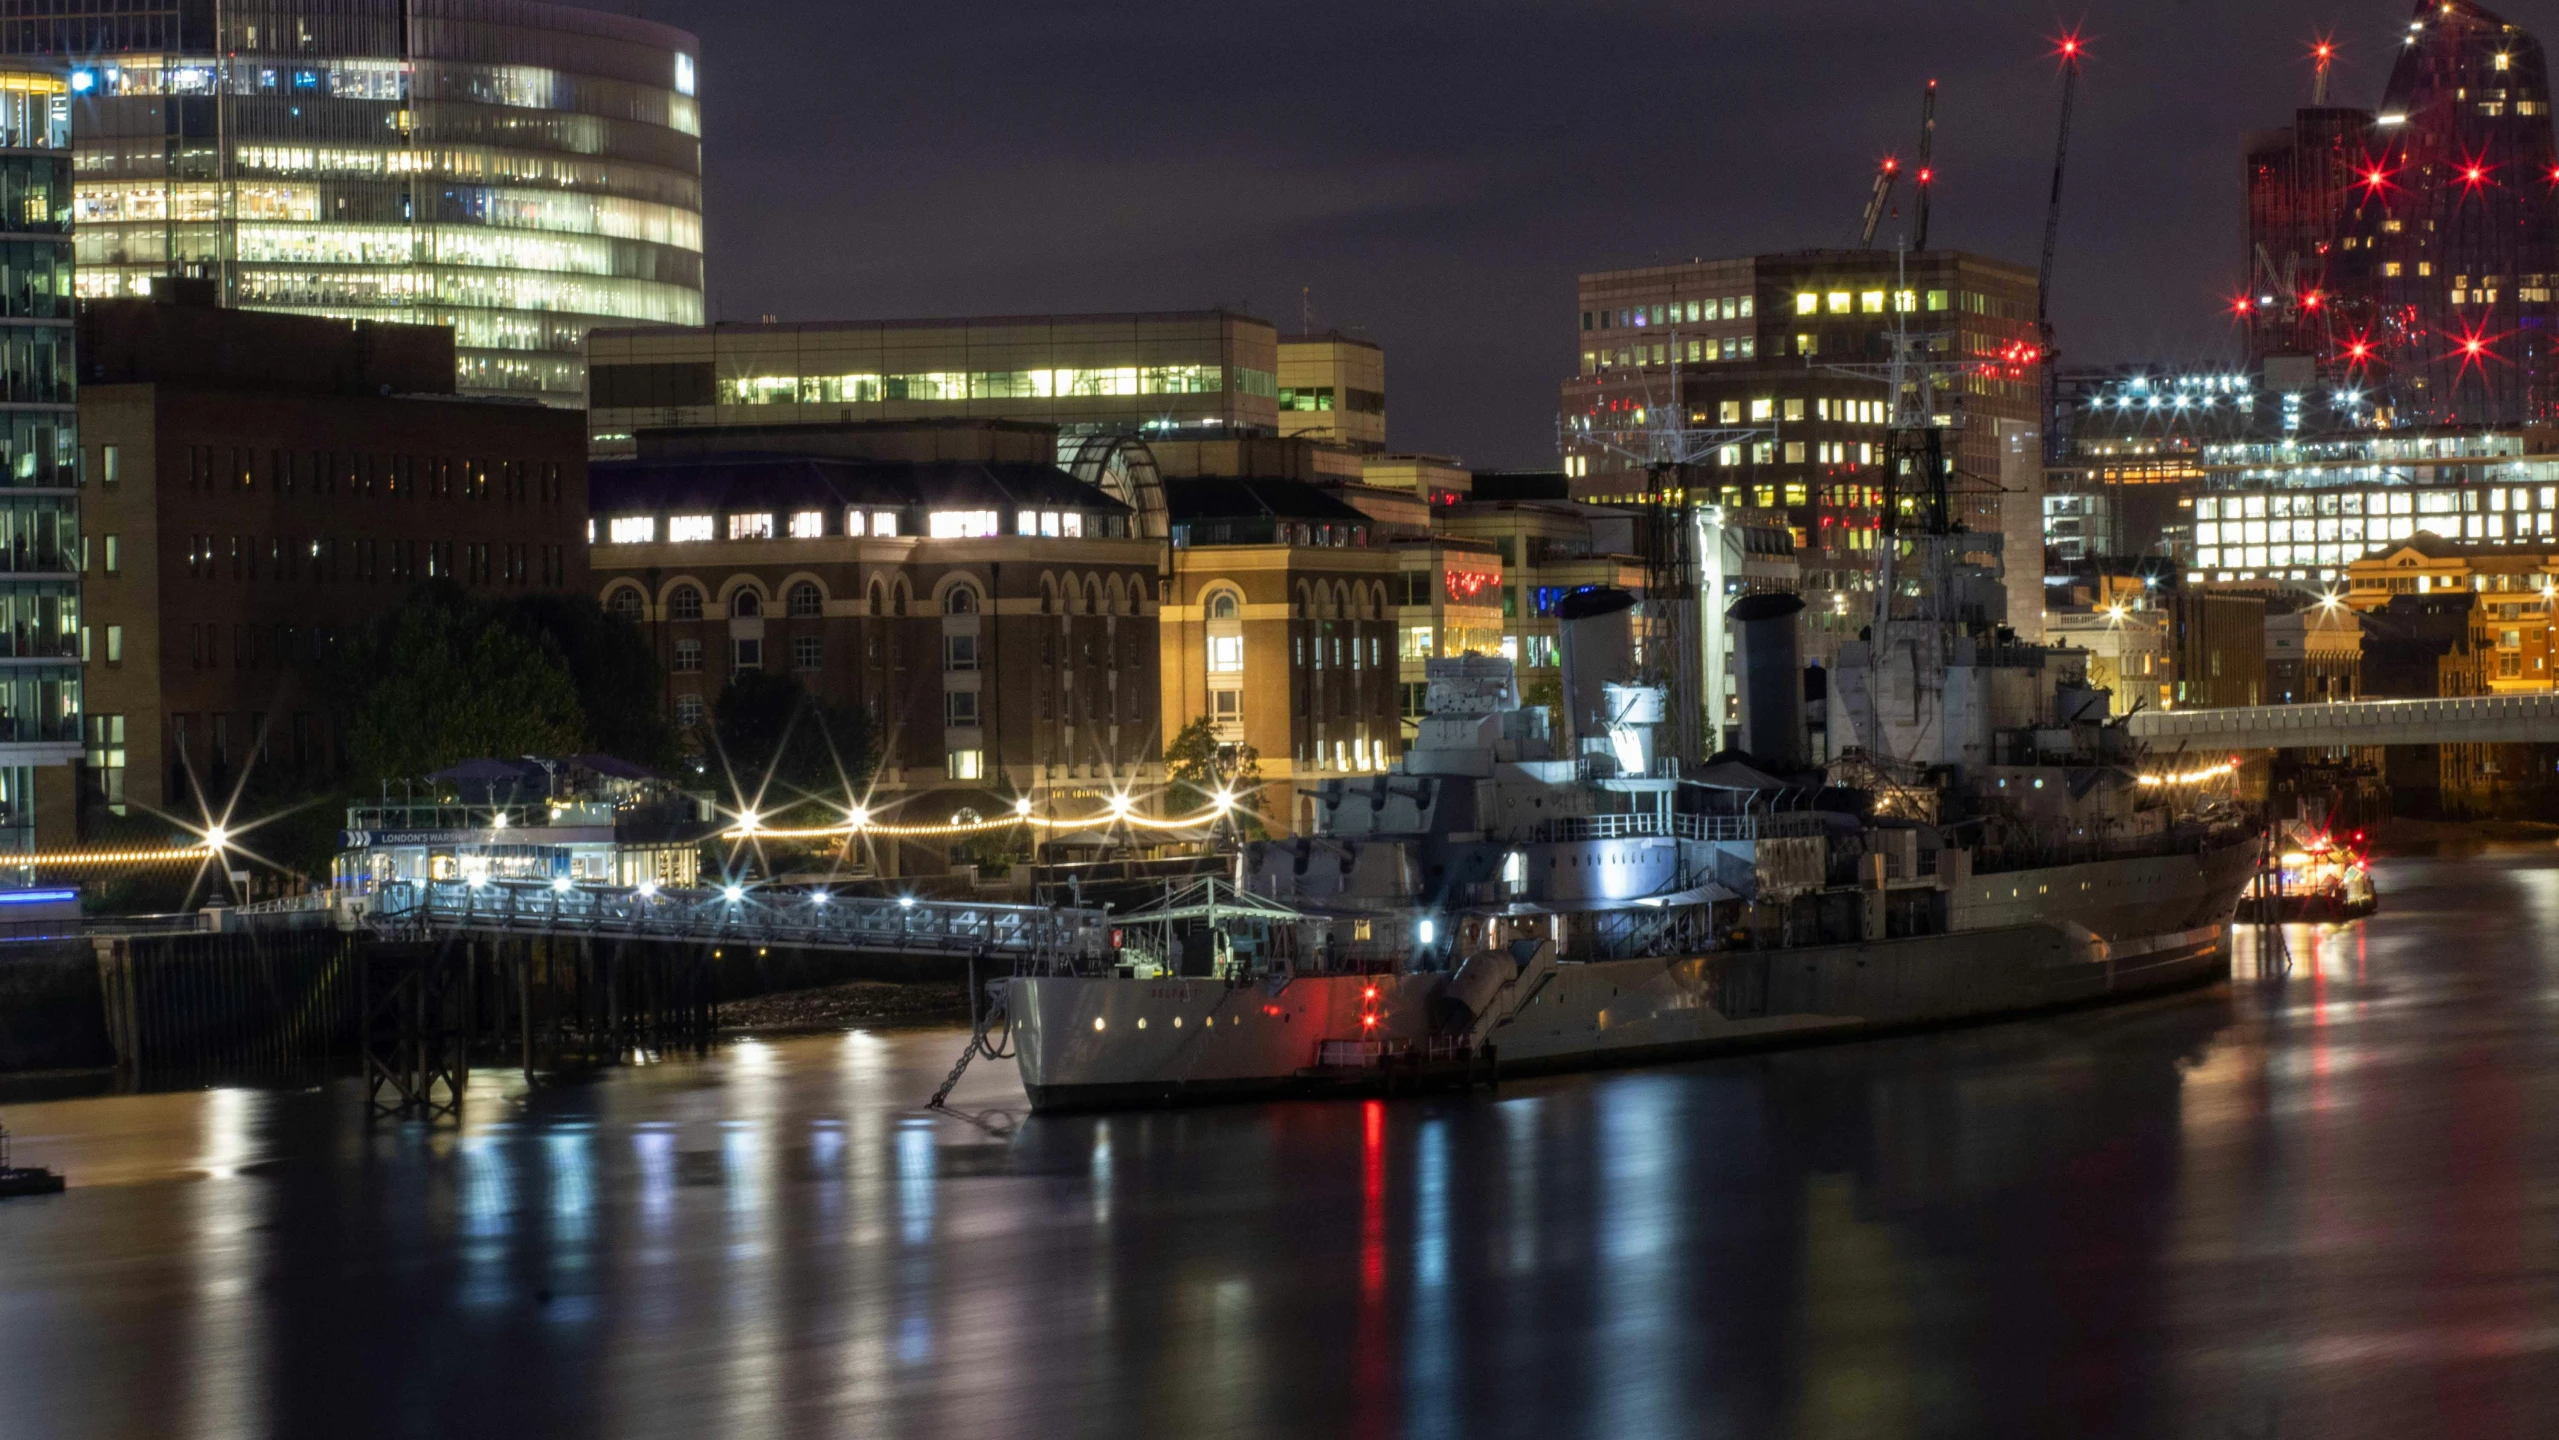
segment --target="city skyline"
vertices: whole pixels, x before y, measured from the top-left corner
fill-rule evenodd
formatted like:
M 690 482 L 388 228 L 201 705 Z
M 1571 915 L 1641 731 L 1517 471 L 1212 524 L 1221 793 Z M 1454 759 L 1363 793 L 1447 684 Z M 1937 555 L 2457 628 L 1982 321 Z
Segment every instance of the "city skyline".
M 2031 265 L 2039 245 L 2060 93 L 2049 44 L 2069 24 L 2088 41 L 2053 302 L 2065 361 L 2212 361 L 2240 353 L 2226 301 L 2244 282 L 2244 135 L 2284 121 L 2311 96 L 2311 44 L 2325 34 L 2340 47 L 2331 93 L 2343 104 L 2377 101 L 2408 17 L 2403 4 L 2275 3 L 2234 15 L 2187 6 L 2056 12 L 1984 0 L 1919 14 L 1863 3 L 1734 19 L 1688 17 L 1648 0 L 1557 18 L 1523 7 L 1404 6 L 1392 17 L 1298 6 L 1281 18 L 1126 7 L 1107 16 L 972 12 L 962 26 L 925 12 L 896 17 L 645 0 L 635 10 L 703 36 L 710 312 L 722 320 L 872 318 L 1237 305 L 1293 331 L 1305 315 L 1382 344 L 1395 370 L 1394 448 L 1454 453 L 1479 466 L 1551 466 L 1553 385 L 1572 369 L 1573 278 L 1589 270 L 1851 242 L 1878 157 L 1915 149 L 1921 86 L 1941 81 L 1933 243 Z

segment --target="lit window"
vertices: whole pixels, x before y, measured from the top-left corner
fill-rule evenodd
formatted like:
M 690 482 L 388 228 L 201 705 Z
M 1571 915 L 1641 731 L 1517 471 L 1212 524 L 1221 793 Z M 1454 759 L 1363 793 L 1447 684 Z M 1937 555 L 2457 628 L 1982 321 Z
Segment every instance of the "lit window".
M 1082 538 L 1084 531 L 1084 516 L 1079 512 L 1065 512 L 1062 516 L 1062 535 L 1067 538 Z
M 865 534 L 865 513 L 857 508 L 848 508 L 846 515 L 846 527 L 845 532 L 848 537 L 859 537 Z
M 732 540 L 769 539 L 773 537 L 775 529 L 775 516 L 769 512 L 746 514 L 733 514 L 728 517 L 728 537 Z
M 811 510 L 794 513 L 790 519 L 788 532 L 791 537 L 803 539 L 824 537 L 824 515 L 822 511 Z
M 609 538 L 611 543 L 619 544 L 634 543 L 649 543 L 655 540 L 656 521 L 654 516 L 615 517 L 609 521 Z
M 1405 628 L 1402 638 L 1401 658 L 1411 660 L 1426 660 L 1435 658 L 1434 641 L 1434 631 L 1430 626 Z
M 1846 314 L 1851 312 L 1853 297 L 1851 292 L 1829 292 L 1826 297 L 1826 308 L 1830 314 Z
M 714 537 L 714 517 L 710 515 L 669 516 L 667 531 L 667 537 L 670 542 L 708 541 Z
M 1038 533 L 1038 512 L 1031 510 L 1018 511 L 1015 534 L 1020 535 L 1034 535 Z
M 930 513 L 927 534 L 932 538 L 984 538 L 1000 534 L 1000 515 L 994 511 L 969 510 L 965 511 L 938 511 Z
M 1878 290 L 1860 293 L 1859 306 L 1861 313 L 1878 314 L 1883 312 L 1885 305 L 1885 292 Z
M 890 538 L 896 537 L 899 532 L 896 513 L 892 511 L 879 511 L 871 513 L 870 524 L 870 534 L 875 537 Z
M 1800 315 L 1810 315 L 1818 313 L 1819 305 L 1819 296 L 1812 292 L 1799 292 L 1796 297 L 1796 312 Z
M 1773 419 L 1775 411 L 1775 402 L 1773 398 L 1758 398 L 1750 401 L 1749 416 L 1752 421 L 1763 421 Z
M 1209 636 L 1208 645 L 1208 670 L 1213 673 L 1241 673 L 1243 665 L 1242 637 L 1233 635 Z
M 950 751 L 947 764 L 947 777 L 956 780 L 976 780 L 982 778 L 983 764 L 982 751 L 974 749 Z

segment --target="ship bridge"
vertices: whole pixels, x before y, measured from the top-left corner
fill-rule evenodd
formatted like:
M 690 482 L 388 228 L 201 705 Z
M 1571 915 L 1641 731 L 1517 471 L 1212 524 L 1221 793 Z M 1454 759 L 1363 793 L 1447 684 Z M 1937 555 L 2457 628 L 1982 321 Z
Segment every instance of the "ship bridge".
M 2153 751 L 2328 749 L 2400 745 L 2534 743 L 2559 742 L 2559 693 L 2428 699 L 2373 700 L 2140 712 L 2127 721 L 2130 733 Z

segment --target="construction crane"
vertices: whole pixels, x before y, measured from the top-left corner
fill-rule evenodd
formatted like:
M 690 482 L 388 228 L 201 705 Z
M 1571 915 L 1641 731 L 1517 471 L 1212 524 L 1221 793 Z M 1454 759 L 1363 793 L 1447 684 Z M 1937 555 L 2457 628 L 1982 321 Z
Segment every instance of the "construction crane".
M 1899 160 L 1888 155 L 1880 164 L 1868 205 L 1863 216 L 1858 249 L 1872 249 L 1875 235 L 1886 208 L 1890 193 L 1899 175 Z
M 2063 71 L 2063 88 L 2058 136 L 2039 273 L 2037 328 L 2038 359 L 2042 367 L 2041 420 L 2046 458 L 2051 459 L 2058 441 L 2054 419 L 2054 337 L 2050 305 L 2064 182 L 2082 48 L 2076 34 L 2065 34 L 2057 48 Z
M 1914 179 L 1917 202 L 1916 223 L 1909 248 L 1916 250 L 1925 248 L 1928 228 L 1930 194 L 1933 183 L 1932 161 L 1937 81 L 1929 80 L 1924 97 L 1918 167 Z M 1881 163 L 1863 220 L 1859 240 L 1859 249 L 1871 249 L 1891 192 L 1900 178 L 1901 166 L 1897 157 L 1887 156 Z

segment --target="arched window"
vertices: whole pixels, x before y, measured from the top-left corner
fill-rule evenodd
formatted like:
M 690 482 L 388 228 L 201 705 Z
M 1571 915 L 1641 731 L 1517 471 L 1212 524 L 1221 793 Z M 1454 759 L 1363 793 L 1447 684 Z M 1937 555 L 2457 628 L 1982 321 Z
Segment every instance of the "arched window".
M 644 607 L 641 593 L 637 590 L 626 586 L 616 590 L 608 601 L 608 610 L 617 618 L 637 624 L 642 620 Z
M 803 581 L 793 586 L 788 593 L 787 606 L 789 615 L 793 618 L 817 618 L 823 614 L 823 597 L 817 585 L 812 582 Z
M 1231 620 L 1239 618 L 1240 608 L 1237 597 L 1233 591 L 1219 590 L 1210 597 L 1207 607 L 1207 618 L 1213 620 Z
M 755 617 L 761 614 L 761 597 L 755 590 L 748 588 L 739 590 L 734 596 L 730 605 L 730 613 L 736 617 Z
M 910 596 L 909 586 L 902 576 L 896 583 L 893 593 L 892 606 L 894 615 L 902 617 L 907 615 Z
M 699 621 L 703 614 L 703 598 L 701 590 L 689 584 L 678 586 L 669 596 L 668 611 L 670 618 L 681 621 Z
M 944 611 L 950 615 L 965 615 L 978 613 L 978 595 L 975 589 L 966 585 L 959 585 L 952 588 L 945 596 Z
M 1058 606 L 1056 590 L 1052 577 L 1044 575 L 1041 581 L 1041 608 L 1040 613 L 1044 615 L 1058 613 Z
M 886 589 L 880 581 L 874 580 L 869 587 L 869 596 L 868 613 L 875 618 L 886 614 Z

